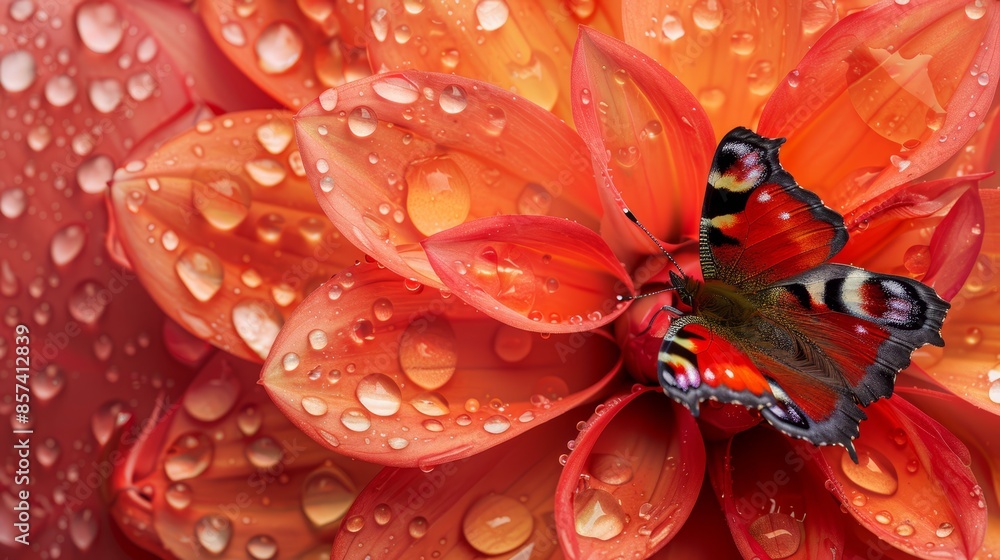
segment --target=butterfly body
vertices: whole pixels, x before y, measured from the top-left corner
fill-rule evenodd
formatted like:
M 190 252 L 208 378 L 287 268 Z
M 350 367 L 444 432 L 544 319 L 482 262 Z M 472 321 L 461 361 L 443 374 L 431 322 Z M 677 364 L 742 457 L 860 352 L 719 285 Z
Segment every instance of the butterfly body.
M 915 280 L 827 262 L 848 242 L 843 217 L 823 204 L 816 195 L 799 186 L 777 161 L 781 140 L 766 139 L 739 127 L 723 138 L 714 159 L 703 209 L 699 245 L 703 280 L 671 273 L 672 285 L 690 311 L 673 320 L 661 346 L 658 371 L 663 391 L 697 413 L 700 401 L 712 399 L 760 409 L 765 419 L 783 432 L 818 444 L 840 444 L 855 455 L 852 443 L 866 414 L 859 408 L 891 395 L 896 373 L 909 364 L 911 352 L 924 344 L 944 345 L 939 332 L 949 306 L 931 288 Z

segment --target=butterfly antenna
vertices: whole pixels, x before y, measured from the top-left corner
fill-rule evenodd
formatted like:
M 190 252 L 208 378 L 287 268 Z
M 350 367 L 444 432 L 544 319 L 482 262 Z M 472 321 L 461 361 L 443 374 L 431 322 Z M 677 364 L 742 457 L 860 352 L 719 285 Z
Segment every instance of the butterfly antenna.
M 667 292 L 672 291 L 680 289 L 676 287 L 670 287 L 647 293 L 643 293 L 638 295 L 632 296 L 618 295 L 617 297 L 618 301 L 627 301 L 640 299 L 651 296 L 656 295 Z
M 675 266 L 682 276 L 686 276 L 683 270 L 672 256 L 662 245 L 656 238 L 636 217 L 628 208 L 624 208 L 623 211 L 625 215 L 630 221 L 641 229 L 645 234 L 660 250 L 663 255 Z M 645 295 L 654 295 L 652 293 Z M 636 296 L 640 298 L 645 296 Z

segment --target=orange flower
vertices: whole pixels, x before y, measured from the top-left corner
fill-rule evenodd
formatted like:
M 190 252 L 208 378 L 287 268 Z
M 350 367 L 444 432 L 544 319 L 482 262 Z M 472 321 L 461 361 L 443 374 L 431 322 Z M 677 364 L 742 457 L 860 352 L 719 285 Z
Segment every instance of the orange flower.
M 770 557 L 989 557 L 1000 552 L 996 440 L 987 426 L 1000 410 L 996 330 L 997 182 L 996 109 L 990 110 L 1000 70 L 1000 14 L 995 3 L 972 0 L 797 2 L 528 0 L 323 2 L 221 1 L 192 3 L 15 0 L 5 4 L 0 25 L 0 96 L 5 123 L 0 142 L 0 290 L 7 327 L 26 324 L 32 334 L 31 413 L 23 424 L 13 396 L 0 404 L 15 428 L 33 428 L 31 485 L 19 480 L 16 451 L 0 471 L 0 547 L 42 558 L 326 557 L 345 558 Z M 716 140 L 738 124 L 787 141 L 780 160 L 798 181 L 844 215 L 852 238 L 836 260 L 919 279 L 951 301 L 943 348 L 921 348 L 897 382 L 899 395 L 867 407 L 855 465 L 840 448 L 814 447 L 759 425 L 760 416 L 739 406 L 706 403 L 698 419 L 660 394 L 655 369 L 671 293 L 621 303 L 618 297 L 654 291 L 669 281 L 666 260 L 620 211 L 627 205 L 695 276 L 701 199 Z M 20 490 L 31 490 L 31 545 L 17 542 Z M 15 371 L 16 338 L 0 333 L 3 371 Z

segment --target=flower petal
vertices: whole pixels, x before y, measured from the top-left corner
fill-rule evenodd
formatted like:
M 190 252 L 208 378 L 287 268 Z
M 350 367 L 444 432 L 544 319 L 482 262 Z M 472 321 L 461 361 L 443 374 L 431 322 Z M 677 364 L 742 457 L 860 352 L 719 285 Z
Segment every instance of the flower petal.
M 299 112 L 296 122 L 297 137 L 309 179 L 322 207 L 337 227 L 367 253 L 402 276 L 441 287 L 418 243 L 429 235 L 476 218 L 501 214 L 553 215 L 572 219 L 596 230 L 600 211 L 588 150 L 576 134 L 552 114 L 497 87 L 459 77 L 410 71 L 380 75 L 329 91 Z
M 205 24 L 219 48 L 255 83 L 289 108 L 298 108 L 317 96 L 325 89 L 371 75 L 363 43 L 357 44 L 352 20 L 357 18 L 346 13 L 355 10 L 351 2 L 291 2 L 276 0 L 259 0 L 249 4 L 240 0 L 220 0 L 198 3 Z
M 983 248 L 962 288 L 952 300 L 952 307 L 941 333 L 948 343 L 943 349 L 927 347 L 914 353 L 914 362 L 936 381 L 967 401 L 994 414 L 1000 415 L 1000 325 L 996 311 L 1000 306 L 1000 244 L 990 242 L 988 232 L 1000 229 L 1000 191 L 992 188 L 980 191 L 985 212 L 984 228 L 987 233 Z
M 389 0 L 368 0 L 366 6 L 372 67 L 384 71 L 411 69 L 433 72 L 450 73 L 491 83 L 522 96 L 569 122 L 571 116 L 569 81 L 571 47 L 581 24 L 595 26 L 609 33 L 620 28 L 621 15 L 620 2 L 597 0 L 567 2 L 559 0 L 493 0 L 455 3 L 423 2 L 405 5 Z
M 980 488 L 969 466 L 969 453 L 962 443 L 943 427 L 911 404 L 898 397 L 878 402 L 866 408 L 869 419 L 855 443 L 860 463 L 855 464 L 844 449 L 822 448 L 820 465 L 831 480 L 830 490 L 859 522 L 883 540 L 908 553 L 923 558 L 942 557 L 971 558 L 983 541 L 987 516 Z M 930 550 L 924 544 L 928 542 L 934 543 Z
M 337 456 L 310 440 L 283 417 L 256 383 L 258 366 L 217 352 L 201 371 L 176 406 L 162 416 L 154 416 L 122 438 L 131 447 L 118 463 L 112 483 L 114 517 L 126 534 L 152 552 L 182 559 L 203 558 L 207 555 L 233 557 L 270 558 L 275 548 L 283 558 L 327 552 L 330 539 L 357 493 L 378 472 L 379 467 Z
M 705 454 L 694 418 L 679 406 L 668 401 L 658 388 L 637 386 L 631 392 L 611 398 L 583 425 L 560 477 L 555 500 L 555 518 L 559 539 L 568 558 L 590 558 L 647 557 L 663 547 L 683 526 L 697 501 L 704 472 Z M 668 418 L 664 418 L 664 410 L 669 410 Z
M 441 465 L 428 472 L 416 469 L 385 468 L 365 489 L 352 507 L 334 543 L 332 558 L 351 560 L 374 558 L 385 560 L 440 557 L 452 560 L 470 560 L 502 554 L 504 558 L 558 557 L 558 543 L 555 536 L 552 498 L 561 469 L 557 459 L 560 446 L 573 432 L 573 421 L 586 412 L 577 410 L 474 457 Z
M 564 219 L 544 216 L 497 216 L 472 221 L 431 236 L 421 243 L 435 272 L 446 286 L 465 301 L 487 315 L 518 329 L 543 332 L 580 332 L 600 327 L 613 320 L 628 307 L 616 298 L 620 295 L 634 295 L 631 278 L 599 235 L 580 225 Z
M 838 1 L 822 0 L 807 2 L 788 0 L 771 3 L 761 1 L 725 2 L 717 0 L 626 0 L 623 5 L 626 41 L 657 61 L 694 93 L 707 112 L 719 139 L 736 126 L 753 127 L 765 102 L 778 83 L 799 61 L 816 40 L 836 22 Z
M 307 298 L 285 324 L 262 371 L 262 381 L 277 405 L 294 423 L 319 442 L 349 456 L 391 466 L 429 466 L 470 456 L 517 436 L 592 398 L 610 381 L 621 366 L 616 344 L 602 331 L 544 338 L 494 322 L 455 297 L 405 280 L 375 265 L 363 265 L 340 273 Z
M 726 521 L 718 501 L 715 496 L 709 479 L 705 477 L 701 493 L 689 517 L 675 537 L 670 540 L 662 549 L 652 556 L 650 560 L 688 560 L 694 558 L 710 558 L 714 560 L 743 560 L 743 557 L 737 548 L 728 530 L 717 529 L 725 526 Z M 706 539 L 706 534 L 712 536 Z
M 995 428 L 996 418 L 985 411 L 965 406 L 963 401 L 957 396 L 929 390 L 905 387 L 900 387 L 900 393 L 916 406 L 943 424 L 966 444 L 972 456 L 971 467 L 978 482 L 983 486 L 980 496 L 984 502 L 989 516 L 984 544 L 978 549 L 976 558 L 986 559 L 1000 555 L 1000 464 L 997 460 L 997 447 L 1000 443 Z M 951 530 L 946 526 L 941 532 Z
M 894 187 L 922 176 L 947 160 L 967 142 L 988 111 L 1000 76 L 1000 58 L 992 54 L 1000 45 L 1000 6 L 989 2 L 971 4 L 965 0 L 913 0 L 907 3 L 881 2 L 844 19 L 821 38 L 769 100 L 760 122 L 761 135 L 789 138 L 782 150 L 782 164 L 802 185 L 817 192 L 831 207 L 843 212 Z
M 824 477 L 814 460 L 816 453 L 809 444 L 793 440 L 769 428 L 757 428 L 738 435 L 729 441 L 713 444 L 709 449 L 709 471 L 716 493 L 720 498 L 732 535 L 744 557 L 808 559 L 822 557 L 831 550 L 843 550 L 845 538 L 843 514 L 819 487 Z
M 852 236 L 847 245 L 835 260 L 873 270 L 918 278 L 936 289 L 939 295 L 949 300 L 958 292 L 973 267 L 984 240 L 983 230 L 985 219 L 977 185 L 982 175 L 944 179 L 896 187 L 844 217 Z
M 706 115 L 692 95 L 668 72 L 630 46 L 585 27 L 577 41 L 573 63 L 574 119 L 593 156 L 595 168 L 605 176 L 605 188 L 600 189 L 604 211 L 602 234 L 623 258 L 633 262 L 636 255 L 658 253 L 657 249 L 622 213 L 622 207 L 630 207 L 650 231 L 659 238 L 672 243 L 697 235 L 701 200 L 715 145 L 715 138 Z
M 265 358 L 285 317 L 308 293 L 335 272 L 363 257 L 326 221 L 309 187 L 292 139 L 292 121 L 288 113 L 260 111 L 232 114 L 199 123 L 196 128 L 172 139 L 146 159 L 129 162 L 115 174 L 112 197 L 120 238 L 140 278 L 164 310 L 195 335 L 239 356 L 256 362 Z

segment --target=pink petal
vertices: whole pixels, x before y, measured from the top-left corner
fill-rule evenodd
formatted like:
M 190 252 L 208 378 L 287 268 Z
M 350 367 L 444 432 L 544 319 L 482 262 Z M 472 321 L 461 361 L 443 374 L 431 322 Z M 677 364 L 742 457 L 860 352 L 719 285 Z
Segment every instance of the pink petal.
M 288 318 L 262 371 L 261 380 L 280 409 L 300 428 L 322 444 L 345 455 L 391 466 L 430 466 L 467 457 L 508 440 L 563 413 L 598 394 L 620 368 L 620 354 L 610 338 L 601 331 L 544 338 L 495 322 L 453 296 L 403 279 L 373 264 L 347 269 L 319 288 Z
M 934 287 L 942 297 L 950 300 L 959 290 L 972 269 L 984 240 L 983 230 L 985 219 L 977 185 L 981 175 L 903 185 L 886 192 L 845 217 L 851 236 L 848 244 L 835 260 L 850 263 L 869 269 L 914 277 Z
M 708 118 L 695 99 L 670 73 L 626 44 L 584 27 L 577 42 L 573 66 L 574 119 L 594 158 L 594 166 L 604 175 L 605 187 L 600 190 L 605 214 L 601 232 L 620 256 L 633 265 L 637 255 L 658 253 L 657 249 L 622 213 L 622 208 L 628 206 L 655 236 L 671 243 L 697 235 L 701 199 L 715 144 L 715 138 Z
M 985 503 L 989 518 L 987 522 L 985 542 L 978 550 L 975 558 L 985 559 L 1000 555 L 1000 481 L 1000 464 L 997 460 L 997 447 L 1000 443 L 995 429 L 996 417 L 978 408 L 970 408 L 957 396 L 929 390 L 901 387 L 900 392 L 916 406 L 943 424 L 966 444 L 972 456 L 971 467 L 977 480 L 982 487 L 980 497 Z
M 338 228 L 367 253 L 402 276 L 441 287 L 418 243 L 428 236 L 473 219 L 500 214 L 550 215 L 568 217 L 596 230 L 600 209 L 587 148 L 571 129 L 548 112 L 495 86 L 459 77 L 409 71 L 380 75 L 328 91 L 297 115 L 297 137 L 309 179 L 323 209 Z
M 765 108 L 759 127 L 764 136 L 789 138 L 782 150 L 782 163 L 804 187 L 817 191 L 830 206 L 843 212 L 898 185 L 917 179 L 946 161 L 967 142 L 988 111 L 1000 76 L 1000 58 L 992 54 L 1000 45 L 1000 7 L 993 3 L 972 4 L 964 0 L 913 0 L 907 3 L 882 2 L 844 19 L 823 36 L 776 91 Z
M 261 0 L 249 4 L 241 0 L 199 2 L 199 9 L 210 34 L 224 54 L 255 83 L 289 108 L 299 108 L 317 96 L 325 89 L 365 77 L 371 74 L 363 43 L 356 44 L 357 16 L 348 13 L 356 10 L 352 2 L 320 3 Z
M 125 534 L 156 555 L 190 560 L 210 556 L 265 558 L 274 548 L 280 556 L 297 557 L 324 551 L 356 494 L 378 472 L 379 467 L 334 455 L 310 440 L 282 416 L 255 381 L 258 367 L 217 352 L 201 371 L 175 407 L 134 426 L 121 440 L 131 448 L 115 462 L 117 467 L 111 485 L 113 515 Z
M 824 476 L 814 461 L 816 454 L 811 445 L 791 439 L 769 428 L 759 428 L 737 435 L 729 441 L 715 444 L 709 448 L 709 470 L 716 493 L 720 498 L 732 535 L 744 557 L 808 559 L 821 557 L 832 549 L 844 550 L 844 515 L 820 488 Z
M 576 332 L 594 329 L 609 323 L 628 307 L 616 297 L 634 294 L 631 279 L 610 249 L 596 233 L 571 221 L 545 216 L 497 216 L 468 222 L 427 238 L 422 243 L 431 265 L 446 286 L 465 301 L 487 315 L 518 329 L 545 332 Z
M 869 418 L 855 443 L 860 462 L 855 465 L 844 449 L 822 448 L 820 465 L 833 482 L 828 487 L 856 519 L 881 539 L 906 552 L 922 558 L 932 558 L 948 555 L 957 558 L 971 558 L 983 541 L 987 516 L 980 488 L 969 466 L 969 453 L 962 443 L 942 426 L 899 396 L 885 401 L 879 401 L 866 409 Z M 930 550 L 925 545 L 926 541 L 935 543 Z
M 840 2 L 830 0 L 765 2 L 756 0 L 736 2 L 689 0 L 627 0 L 624 4 L 625 40 L 662 65 L 696 95 L 710 117 L 718 139 L 737 126 L 753 127 L 765 102 L 780 81 L 799 61 L 816 40 L 837 21 Z
M 335 272 L 362 257 L 325 219 L 310 190 L 292 136 L 292 121 L 288 113 L 259 111 L 233 114 L 198 123 L 196 128 L 171 139 L 148 158 L 128 163 L 116 173 L 112 194 L 120 238 L 139 276 L 163 309 L 195 335 L 248 360 L 258 361 L 265 358 L 284 319 L 308 293 Z
M 692 416 L 660 394 L 659 388 L 636 386 L 632 392 L 613 397 L 601 406 L 582 427 L 560 478 L 555 500 L 555 520 L 560 542 L 568 558 L 590 558 L 647 557 L 663 547 L 681 529 L 697 501 L 704 472 L 705 456 L 696 424 Z
M 340 560 L 436 558 L 440 557 L 452 560 L 470 560 L 487 557 L 515 558 L 558 557 L 552 499 L 561 470 L 558 460 L 561 445 L 573 432 L 573 423 L 586 412 L 576 408 L 571 413 L 474 457 L 440 465 L 432 470 L 385 468 L 365 489 L 354 503 L 334 543 L 331 557 Z
M 391 0 L 370 0 L 365 3 L 372 67 L 381 71 L 412 69 L 431 72 L 450 73 L 491 83 L 522 96 L 569 122 L 571 114 L 569 81 L 571 48 L 580 25 L 595 26 L 608 33 L 621 30 L 621 9 L 619 1 L 506 0 L 497 2 L 421 3 L 414 10 Z

